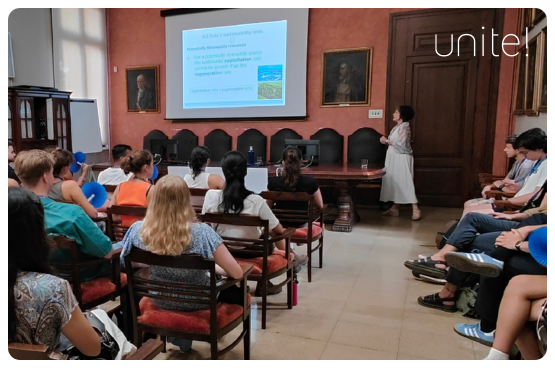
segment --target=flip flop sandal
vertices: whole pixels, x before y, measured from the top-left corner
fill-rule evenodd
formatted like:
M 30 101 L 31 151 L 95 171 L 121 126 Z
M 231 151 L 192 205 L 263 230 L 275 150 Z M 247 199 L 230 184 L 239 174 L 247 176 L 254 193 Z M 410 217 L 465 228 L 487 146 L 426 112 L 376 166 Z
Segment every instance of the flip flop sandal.
M 434 294 L 418 298 L 418 304 L 425 307 L 435 309 L 441 310 L 450 313 L 454 313 L 458 311 L 456 305 L 446 305 L 442 303 L 447 302 L 456 302 L 456 298 L 443 298 L 439 297 L 439 293 Z
M 447 270 L 435 267 L 436 263 L 437 264 L 447 265 L 445 261 L 436 261 L 431 259 L 431 257 L 424 259 L 418 259 L 414 261 L 407 261 L 403 264 L 411 270 L 419 274 L 422 274 L 441 279 L 445 279 L 447 274 Z

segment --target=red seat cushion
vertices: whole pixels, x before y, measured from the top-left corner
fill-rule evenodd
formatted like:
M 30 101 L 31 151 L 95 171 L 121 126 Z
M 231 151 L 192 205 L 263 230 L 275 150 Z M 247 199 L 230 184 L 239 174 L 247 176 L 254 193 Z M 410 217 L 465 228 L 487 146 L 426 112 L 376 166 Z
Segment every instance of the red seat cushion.
M 183 311 L 169 310 L 161 309 L 154 304 L 150 298 L 143 297 L 139 304 L 141 314 L 138 318 L 139 322 L 160 327 L 175 329 L 194 332 L 209 333 L 210 323 L 210 310 L 202 310 L 189 312 Z M 243 314 L 243 306 L 232 304 L 219 303 L 217 306 L 217 324 L 219 329 L 223 328 L 237 318 Z M 248 295 L 248 301 L 250 305 L 250 295 Z
M 293 236 L 293 238 L 307 238 L 308 234 L 308 226 L 303 228 L 298 228 Z M 312 227 L 312 235 L 313 237 L 317 236 L 322 233 L 322 229 L 319 225 L 313 224 Z
M 272 255 L 268 256 L 268 272 L 271 273 L 276 271 L 286 266 L 288 262 L 285 256 L 285 251 L 281 250 L 275 249 Z M 254 266 L 251 274 L 262 274 L 263 262 L 263 257 L 258 257 L 256 258 L 235 258 L 238 263 L 242 266 L 245 264 L 251 264 Z M 295 256 L 291 254 L 291 258 Z
M 103 297 L 111 293 L 115 292 L 116 288 L 115 284 L 112 281 L 112 276 L 106 276 L 89 281 L 81 284 L 82 303 L 87 303 Z M 121 285 L 122 287 L 127 285 L 127 276 L 124 272 L 120 275 Z

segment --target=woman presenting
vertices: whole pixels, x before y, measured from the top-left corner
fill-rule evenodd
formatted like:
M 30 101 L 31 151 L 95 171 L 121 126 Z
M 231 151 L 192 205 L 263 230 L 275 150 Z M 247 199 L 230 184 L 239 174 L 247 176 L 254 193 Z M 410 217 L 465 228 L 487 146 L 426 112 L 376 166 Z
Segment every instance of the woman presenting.
M 393 206 L 382 215 L 387 216 L 399 217 L 399 208 L 401 204 L 412 204 L 413 211 L 412 220 L 416 221 L 421 218 L 421 212 L 418 206 L 413 180 L 413 168 L 414 162 L 412 149 L 410 144 L 411 138 L 411 134 L 409 122 L 415 115 L 413 108 L 407 105 L 403 105 L 396 109 L 393 115 L 393 119 L 397 124 L 392 130 L 388 138 L 384 136 L 380 137 L 380 142 L 389 146 L 387 152 L 385 163 L 385 174 L 382 181 L 382 187 L 380 201 L 385 202 L 394 202 Z

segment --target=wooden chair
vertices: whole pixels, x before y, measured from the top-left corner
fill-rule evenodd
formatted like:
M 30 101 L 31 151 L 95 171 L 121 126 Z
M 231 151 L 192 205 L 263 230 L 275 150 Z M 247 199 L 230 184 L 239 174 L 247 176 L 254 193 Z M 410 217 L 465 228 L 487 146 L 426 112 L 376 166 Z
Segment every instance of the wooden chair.
M 17 360 L 68 360 L 68 356 L 62 354 L 51 350 L 49 347 L 42 345 L 35 345 L 16 343 L 8 343 L 8 350 L 11 357 Z M 159 340 L 151 339 L 146 342 L 134 353 L 126 358 L 126 360 L 151 360 L 161 352 L 163 347 L 163 342 Z
M 272 208 L 273 212 L 280 222 L 288 226 L 295 227 L 295 233 L 291 238 L 291 242 L 298 244 L 307 244 L 308 268 L 308 282 L 311 282 L 312 258 L 312 253 L 319 250 L 319 268 L 323 268 L 323 247 L 324 235 L 323 210 L 316 207 L 314 196 L 303 192 L 290 192 L 269 191 L 260 193 L 264 199 L 272 201 L 274 205 L 278 202 L 303 202 L 307 204 L 307 210 L 296 210 Z M 318 245 L 313 248 L 312 244 L 318 240 Z
M 193 188 L 189 188 L 190 193 L 191 197 L 191 203 L 193 207 L 193 208 L 197 214 L 201 214 L 204 202 L 204 199 L 206 194 L 209 189 Z
M 146 207 L 130 206 L 122 206 L 114 205 L 107 209 L 107 234 L 113 242 L 122 241 L 129 227 L 123 226 L 120 222 L 116 222 L 113 216 L 115 215 L 119 216 L 124 215 L 138 217 L 143 219 L 146 215 Z
M 287 285 L 287 305 L 288 309 L 292 309 L 293 285 L 293 273 L 290 246 L 290 239 L 296 230 L 292 228 L 286 229 L 284 233 L 277 237 L 270 238 L 269 224 L 269 220 L 263 220 L 256 216 L 244 215 L 232 215 L 216 213 L 207 213 L 199 216 L 200 220 L 207 223 L 240 226 L 258 227 L 263 229 L 263 234 L 261 238 L 257 239 L 250 239 L 227 237 L 222 237 L 227 247 L 241 265 L 253 265 L 254 269 L 247 279 L 262 283 L 262 329 L 266 329 L 267 299 L 268 293 Z M 276 250 L 272 255 L 269 250 L 273 248 L 273 244 L 282 240 L 286 240 L 286 250 L 282 251 Z M 268 289 L 268 283 L 267 282 L 285 273 L 286 280 Z M 243 258 L 248 251 L 248 258 Z
M 211 358 L 216 359 L 231 350 L 243 339 L 244 343 L 244 356 L 246 360 L 250 359 L 250 296 L 246 291 L 247 278 L 253 267 L 249 265 L 243 265 L 243 277 L 237 280 L 228 278 L 221 281 L 216 280 L 216 265 L 214 260 L 205 259 L 198 255 L 162 256 L 134 248 L 125 258 L 125 262 L 129 281 L 128 286 L 133 317 L 134 337 L 134 342 L 137 347 L 141 346 L 143 331 L 159 335 L 165 343 L 167 336 L 193 340 L 210 342 L 211 348 Z M 130 271 L 132 261 L 152 266 L 209 271 L 210 277 L 210 285 L 204 286 L 176 283 L 167 281 L 154 281 Z M 218 292 L 238 284 L 243 293 L 243 305 L 217 303 Z M 165 310 L 158 307 L 151 301 L 155 299 L 163 301 L 180 302 L 186 301 L 187 304 L 204 305 L 207 309 L 191 312 L 172 310 Z M 218 340 L 242 323 L 243 330 L 239 337 L 225 348 L 218 352 Z
M 111 259 L 100 258 L 83 260 L 83 256 L 79 250 L 76 241 L 63 236 L 53 238 L 57 250 L 61 250 L 69 252 L 70 257 L 68 262 L 58 260 L 56 254 L 50 263 L 58 272 L 58 276 L 67 280 L 72 286 L 73 292 L 80 307 L 83 311 L 94 308 L 111 300 L 115 300 L 121 294 L 121 284 L 126 282 L 126 277 L 121 278 L 120 273 L 120 256 L 121 250 L 114 251 Z M 111 262 L 112 271 L 109 276 L 100 277 L 86 282 L 81 282 L 80 274 L 83 269 L 93 266 L 97 266 Z M 120 309 L 118 307 L 107 314 L 112 314 Z
M 114 193 L 117 187 L 117 185 L 106 185 L 106 184 L 102 186 L 106 189 L 107 193 Z

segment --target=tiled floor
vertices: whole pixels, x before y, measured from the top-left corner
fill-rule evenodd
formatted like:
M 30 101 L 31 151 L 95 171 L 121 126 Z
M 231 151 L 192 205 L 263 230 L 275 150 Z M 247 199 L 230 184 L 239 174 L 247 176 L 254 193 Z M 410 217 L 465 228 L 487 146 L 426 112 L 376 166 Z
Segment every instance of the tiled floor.
M 440 287 L 415 280 L 403 265 L 404 261 L 421 253 L 431 253 L 435 249 L 420 246 L 424 244 L 433 245 L 436 233 L 448 220 L 460 217 L 459 209 L 423 208 L 423 219 L 417 223 L 410 220 L 410 208 L 405 208 L 399 218 L 382 217 L 379 210 L 367 210 L 359 212 L 362 218 L 351 233 L 325 232 L 324 269 L 313 269 L 312 283 L 307 283 L 306 268 L 299 273 L 298 305 L 289 311 L 284 305 L 286 298 L 285 293 L 270 297 L 271 309 L 268 313 L 266 330 L 261 330 L 259 305 L 261 298 L 253 298 L 252 312 L 251 359 L 311 359 L 402 360 L 425 359 L 483 359 L 487 354 L 488 348 L 457 335 L 452 329 L 455 323 L 466 323 L 470 320 L 457 314 L 450 314 L 422 307 L 417 304 L 416 297 L 439 291 Z M 174 346 L 168 343 L 168 353 L 158 355 L 157 359 L 197 359 L 209 357 L 209 346 L 205 343 L 194 342 L 190 353 L 182 353 Z M 242 343 L 225 355 L 223 359 L 243 359 Z M 220 342 L 222 348 L 240 333 L 240 327 Z M 297 252 L 302 253 L 307 249 L 300 247 Z

